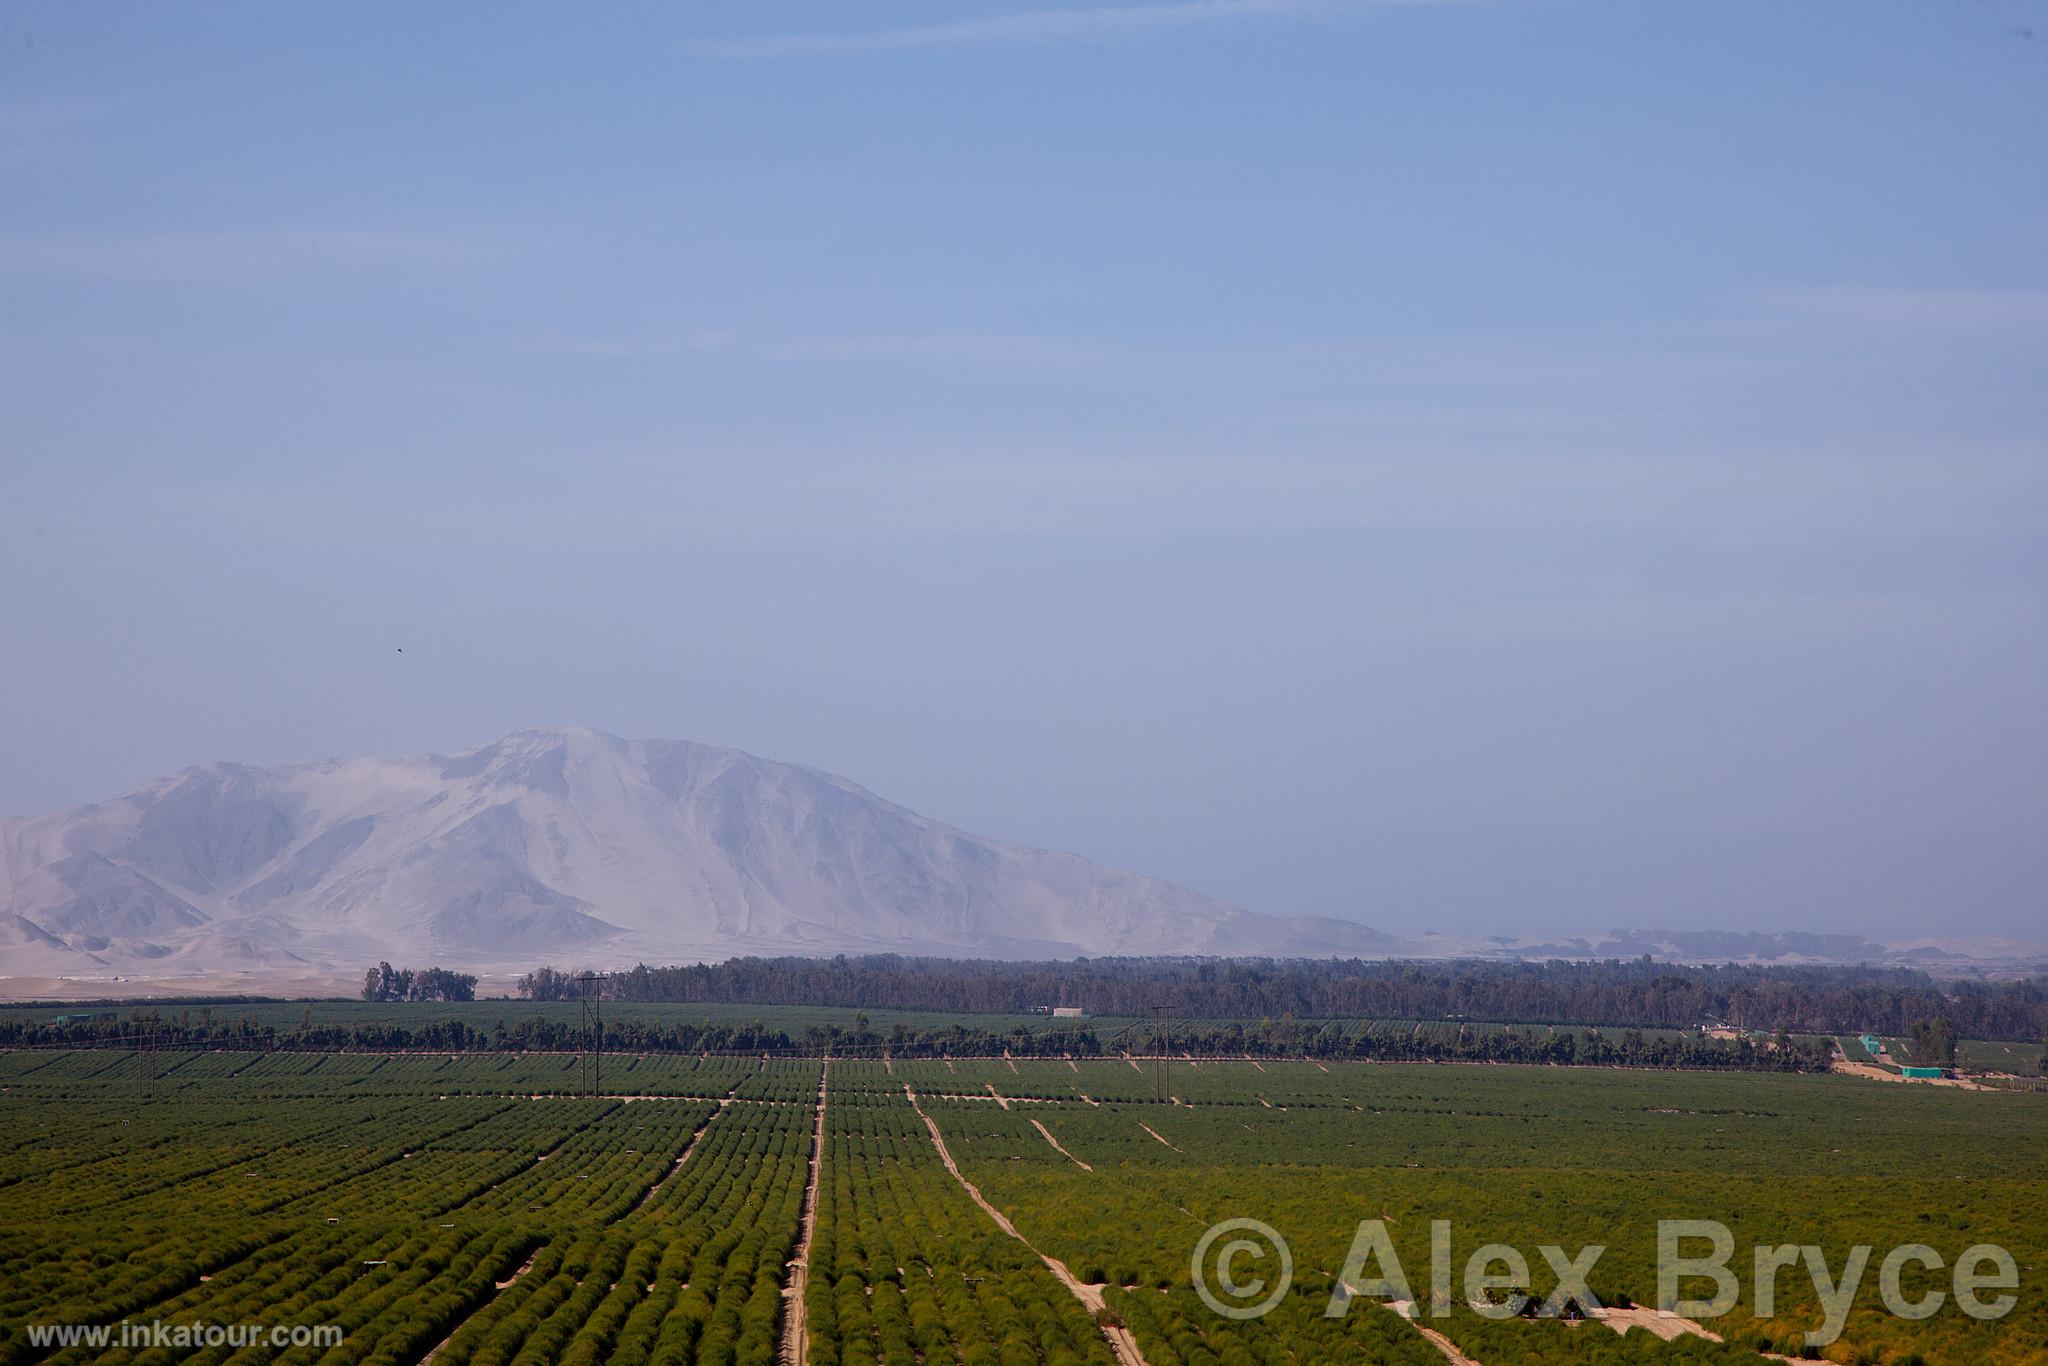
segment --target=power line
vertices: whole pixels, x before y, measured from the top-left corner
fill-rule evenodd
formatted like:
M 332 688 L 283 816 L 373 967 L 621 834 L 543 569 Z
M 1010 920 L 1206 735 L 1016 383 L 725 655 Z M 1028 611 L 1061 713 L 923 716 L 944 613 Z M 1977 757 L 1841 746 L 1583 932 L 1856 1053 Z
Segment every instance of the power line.
M 1154 1020 L 1164 1029 L 1163 1037 L 1156 1044 L 1158 1051 L 1155 1061 L 1156 1100 L 1163 1105 L 1169 1100 L 1168 1078 L 1172 1006 L 1165 1004 L 1155 1004 L 1150 1007 Z

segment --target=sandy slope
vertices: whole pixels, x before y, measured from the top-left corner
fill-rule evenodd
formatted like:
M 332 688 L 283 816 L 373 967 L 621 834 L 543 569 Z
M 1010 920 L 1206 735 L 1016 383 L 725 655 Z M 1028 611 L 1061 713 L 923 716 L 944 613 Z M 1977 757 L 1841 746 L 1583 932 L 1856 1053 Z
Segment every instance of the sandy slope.
M 513 971 L 544 960 L 604 966 L 721 959 L 739 954 L 889 951 L 1018 958 L 1163 953 L 1314 955 L 1388 952 L 1395 942 L 1355 923 L 1261 916 L 1163 881 L 1096 865 L 1073 855 L 998 843 L 931 820 L 833 775 L 688 741 L 631 741 L 582 729 L 526 730 L 460 755 L 357 759 L 275 769 L 226 764 L 187 770 L 102 804 L 0 826 L 0 976 L 102 982 L 117 976 L 169 982 L 294 981 L 390 961 Z

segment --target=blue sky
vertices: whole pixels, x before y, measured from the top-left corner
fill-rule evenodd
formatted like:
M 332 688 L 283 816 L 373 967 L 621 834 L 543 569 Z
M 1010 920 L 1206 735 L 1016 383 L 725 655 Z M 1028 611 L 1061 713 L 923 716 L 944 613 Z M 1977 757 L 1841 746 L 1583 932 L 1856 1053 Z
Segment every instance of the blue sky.
M 1255 907 L 1465 933 L 1700 923 L 2040 936 L 2048 899 L 2048 5 L 2036 0 L 1601 3 L 1596 0 L 1164 0 L 1150 5 L 10 5 L 0 26 L 0 816 L 92 801 L 186 763 L 465 748 L 522 725 L 564 723 L 725 743 L 830 769 L 962 827 L 1163 875 Z

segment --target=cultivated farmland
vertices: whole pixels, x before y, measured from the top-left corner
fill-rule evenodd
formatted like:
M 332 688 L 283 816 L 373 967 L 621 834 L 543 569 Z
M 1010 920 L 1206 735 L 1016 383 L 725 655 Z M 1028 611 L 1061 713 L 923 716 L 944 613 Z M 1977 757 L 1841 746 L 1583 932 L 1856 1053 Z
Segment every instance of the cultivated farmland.
M 1995 1324 L 1944 1311 L 1909 1323 L 1879 1309 L 1871 1271 L 1831 1360 L 2014 1363 L 2048 1360 L 2048 1323 L 2034 1270 L 2048 1265 L 2048 1096 L 1873 1085 L 1850 1077 L 1510 1066 L 1175 1060 L 1159 1103 L 1154 1062 L 1137 1059 L 833 1059 L 647 1055 L 607 1057 L 601 1096 L 584 1097 L 575 1054 L 398 1055 L 97 1050 L 0 1052 L 0 1362 L 587 1362 L 1028 1363 L 1541 1362 L 1734 1362 L 1797 1354 L 1820 1309 L 1803 1270 L 1780 1276 L 1776 1316 L 1758 1321 L 1747 1286 L 1751 1244 L 1818 1244 L 1837 1268 L 1855 1244 L 1926 1243 L 1949 1259 L 1977 1242 L 2007 1246 L 2025 1269 L 2019 1307 Z M 1737 1234 L 1744 1303 L 1708 1326 L 1725 1341 L 1545 1320 L 1496 1322 L 1459 1305 L 1411 1321 L 1377 1302 L 1326 1312 L 1358 1221 L 1382 1219 L 1420 1299 L 1428 1295 L 1430 1220 L 1451 1220 L 1458 1264 L 1481 1243 L 1506 1242 L 1528 1254 L 1539 1294 L 1552 1284 L 1536 1247 L 1606 1244 L 1589 1285 L 1607 1304 L 1652 1302 L 1657 1219 L 1719 1219 Z M 1293 1248 L 1293 1287 L 1264 1318 L 1231 1321 L 1203 1304 L 1190 1281 L 1189 1257 L 1204 1228 L 1240 1216 L 1273 1225 Z M 126 1321 L 341 1325 L 341 1345 L 190 1350 L 36 1345 L 29 1326 Z

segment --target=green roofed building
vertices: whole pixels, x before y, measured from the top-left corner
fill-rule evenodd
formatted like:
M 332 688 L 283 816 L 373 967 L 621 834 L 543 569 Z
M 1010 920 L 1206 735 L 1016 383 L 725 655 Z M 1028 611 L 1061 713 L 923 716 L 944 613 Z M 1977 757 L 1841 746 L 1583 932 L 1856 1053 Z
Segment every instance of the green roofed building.
M 1883 1041 L 1871 1034 L 1866 1033 L 1861 1036 L 1860 1043 L 1874 1057 L 1883 1051 Z
M 1938 1079 L 1944 1075 L 1944 1068 L 1932 1066 L 1901 1066 L 1900 1071 L 1902 1076 L 1909 1078 Z

